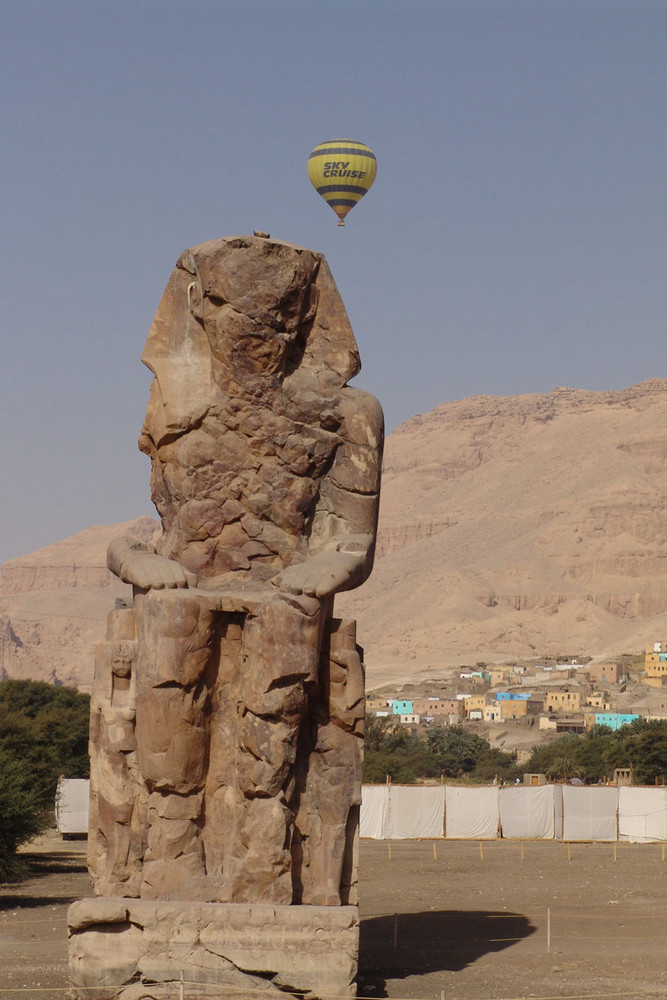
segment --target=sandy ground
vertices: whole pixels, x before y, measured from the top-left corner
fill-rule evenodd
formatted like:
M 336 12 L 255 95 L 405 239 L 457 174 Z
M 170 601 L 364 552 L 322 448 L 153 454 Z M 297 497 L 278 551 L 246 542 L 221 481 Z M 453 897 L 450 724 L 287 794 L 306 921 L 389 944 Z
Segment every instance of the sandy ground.
M 387 843 L 365 841 L 362 851 L 363 873 L 361 967 L 361 994 L 371 996 L 370 985 L 392 998 L 435 998 L 439 1000 L 482 1000 L 486 998 L 663 996 L 667 991 L 667 904 L 665 900 L 667 869 L 660 845 L 617 845 L 615 858 L 613 844 L 574 844 L 569 847 L 559 842 L 484 842 L 439 842 L 433 857 L 433 842 L 403 842 L 391 844 L 391 861 Z
M 362 927 L 361 931 L 360 996 L 439 1000 L 515 1000 L 526 998 L 664 997 L 667 992 L 667 865 L 660 845 L 618 845 L 615 860 L 613 844 L 580 844 L 568 845 L 552 842 L 484 842 L 436 842 L 430 842 L 376 842 L 361 842 Z M 67 997 L 68 976 L 65 919 L 68 902 L 91 892 L 85 868 L 85 843 L 48 837 L 28 847 L 29 878 L 18 885 L 0 885 L 0 1000 L 55 1000 Z

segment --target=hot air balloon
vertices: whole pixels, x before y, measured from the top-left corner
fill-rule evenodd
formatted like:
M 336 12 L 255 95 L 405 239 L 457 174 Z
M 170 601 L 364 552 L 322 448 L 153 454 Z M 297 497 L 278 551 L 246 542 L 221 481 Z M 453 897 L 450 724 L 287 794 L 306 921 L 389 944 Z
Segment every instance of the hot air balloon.
M 317 191 L 331 207 L 338 217 L 338 226 L 344 226 L 346 214 L 357 204 L 370 188 L 375 180 L 377 168 L 375 155 L 366 144 L 347 139 L 335 139 L 320 144 L 314 148 L 309 157 L 308 166 L 309 179 Z

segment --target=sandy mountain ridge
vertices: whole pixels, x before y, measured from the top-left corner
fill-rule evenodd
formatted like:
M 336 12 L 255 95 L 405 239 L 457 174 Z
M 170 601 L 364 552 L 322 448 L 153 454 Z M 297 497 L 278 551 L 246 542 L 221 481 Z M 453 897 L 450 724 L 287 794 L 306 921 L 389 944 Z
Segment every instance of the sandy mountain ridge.
M 379 538 L 380 557 L 369 583 L 344 600 L 345 610 L 359 617 L 371 675 L 393 677 L 446 664 L 565 653 L 605 656 L 636 650 L 667 633 L 667 511 L 664 500 L 667 483 L 667 379 L 653 379 L 622 391 L 600 392 L 559 388 L 550 393 L 505 398 L 481 396 L 443 404 L 403 425 L 387 439 Z
M 159 523 L 147 517 L 109 526 L 87 528 L 73 536 L 22 557 L 4 562 L 0 572 L 0 678 L 43 680 L 77 687 L 90 692 L 93 678 L 95 645 L 104 639 L 107 615 L 118 597 L 131 598 L 131 588 L 121 583 L 106 569 L 106 548 L 115 535 L 130 534 L 150 542 L 159 532 Z
M 365 646 L 369 688 L 393 679 L 435 678 L 454 664 L 556 654 L 607 656 L 636 651 L 667 633 L 667 379 L 652 379 L 622 391 L 602 392 L 559 388 L 550 393 L 510 397 L 481 396 L 443 404 L 399 427 L 386 441 L 377 561 L 373 576 L 359 591 L 337 598 L 337 613 L 357 617 L 360 642 Z M 94 645 L 102 637 L 106 612 L 122 588 L 105 569 L 105 548 L 112 534 L 156 531 L 155 523 L 145 518 L 128 524 L 88 529 L 69 539 L 3 565 L 0 586 L 0 652 L 5 676 L 53 677 L 89 689 Z

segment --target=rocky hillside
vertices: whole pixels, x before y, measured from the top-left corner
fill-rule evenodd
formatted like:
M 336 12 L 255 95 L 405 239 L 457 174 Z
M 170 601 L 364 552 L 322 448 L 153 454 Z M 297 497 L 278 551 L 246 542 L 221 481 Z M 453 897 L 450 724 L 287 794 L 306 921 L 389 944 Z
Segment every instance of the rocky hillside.
M 604 655 L 637 650 L 667 632 L 667 379 L 654 379 L 622 391 L 596 392 L 559 388 L 548 394 L 505 398 L 476 397 L 441 405 L 401 426 L 386 442 L 378 560 L 371 580 L 357 592 L 338 600 L 338 610 L 357 615 L 372 675 L 389 678 L 454 663 L 560 653 Z
M 396 678 L 428 677 L 453 664 L 555 654 L 608 656 L 623 651 L 633 652 L 667 632 L 667 380 L 654 379 L 620 392 L 595 392 L 559 388 L 544 396 L 476 397 L 442 405 L 407 422 L 387 439 L 376 568 L 370 580 L 358 591 L 337 599 L 337 613 L 357 616 L 371 686 Z M 146 518 L 130 524 L 89 529 L 65 541 L 3 565 L 0 580 L 0 642 L 3 675 L 54 678 L 88 689 L 92 675 L 93 645 L 102 637 L 106 612 L 121 588 L 105 569 L 105 548 L 114 533 L 154 533 L 157 524 Z
M 3 563 L 0 575 L 0 674 L 2 678 L 46 680 L 78 687 L 89 692 L 92 686 L 95 647 L 104 637 L 107 614 L 117 597 L 131 597 L 131 589 L 120 583 L 106 568 L 106 549 L 112 536 L 130 534 L 150 541 L 160 529 L 158 523 L 147 517 L 133 521 L 109 526 L 89 528 L 69 538 L 23 557 Z

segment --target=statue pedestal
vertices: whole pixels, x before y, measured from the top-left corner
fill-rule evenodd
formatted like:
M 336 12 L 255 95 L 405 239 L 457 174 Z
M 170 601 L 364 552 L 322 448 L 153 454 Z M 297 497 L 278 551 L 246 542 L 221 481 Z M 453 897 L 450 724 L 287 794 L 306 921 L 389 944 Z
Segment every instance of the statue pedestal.
M 97 1000 L 174 1000 L 183 981 L 183 997 L 195 1000 L 256 1000 L 263 995 L 289 995 L 310 1000 L 355 996 L 359 931 L 358 909 L 354 906 L 289 906 L 141 900 L 117 897 L 85 899 L 73 903 L 69 909 L 70 967 L 77 997 L 88 997 L 92 987 Z

